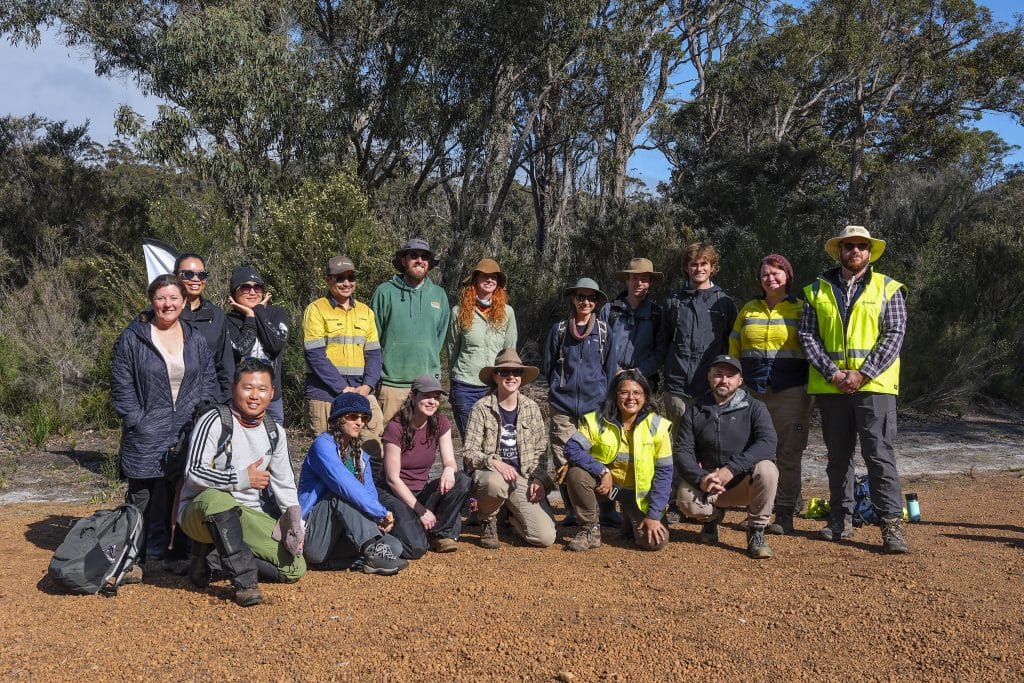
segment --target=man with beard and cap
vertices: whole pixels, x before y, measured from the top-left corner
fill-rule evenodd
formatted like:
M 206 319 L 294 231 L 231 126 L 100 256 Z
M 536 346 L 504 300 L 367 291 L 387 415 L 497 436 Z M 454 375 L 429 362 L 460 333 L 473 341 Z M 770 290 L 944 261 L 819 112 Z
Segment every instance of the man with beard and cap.
M 382 354 L 381 384 L 378 393 L 385 425 L 395 415 L 407 396 L 415 378 L 422 375 L 429 375 L 440 380 L 440 353 L 449 326 L 450 309 L 445 291 L 428 278 L 428 271 L 437 264 L 427 240 L 414 238 L 407 241 L 396 253 L 392 262 L 398 272 L 394 277 L 378 286 L 370 300 L 370 305 L 376 317 Z

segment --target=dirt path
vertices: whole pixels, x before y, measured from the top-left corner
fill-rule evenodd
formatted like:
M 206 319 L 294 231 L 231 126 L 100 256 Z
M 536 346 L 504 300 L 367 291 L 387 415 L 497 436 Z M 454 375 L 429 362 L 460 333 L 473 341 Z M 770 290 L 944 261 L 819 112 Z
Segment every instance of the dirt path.
M 657 554 L 633 550 L 608 531 L 604 547 L 582 554 L 505 545 L 498 552 L 479 549 L 474 532 L 465 533 L 458 553 L 442 556 L 430 554 L 394 578 L 314 571 L 293 586 L 265 585 L 266 604 L 244 610 L 228 602 L 223 582 L 202 593 L 188 588 L 185 579 L 155 572 L 143 585 L 125 587 L 116 598 L 54 596 L 44 576 L 48 560 L 71 520 L 92 510 L 90 505 L 53 503 L 6 505 L 0 523 L 0 676 L 15 680 L 66 680 L 213 679 L 409 681 L 690 680 L 694 675 L 713 680 L 1023 680 L 1024 562 L 1024 525 L 1019 519 L 1024 483 L 1018 474 L 1005 472 L 933 478 L 914 484 L 922 499 L 924 521 L 909 528 L 911 555 L 894 557 L 879 555 L 877 529 L 859 529 L 852 543 L 832 544 L 813 539 L 820 521 L 798 520 L 798 536 L 772 539 L 775 558 L 757 563 L 744 556 L 742 532 L 726 527 L 719 548 L 695 544 L 696 525 L 672 525 L 669 548 Z M 821 495 L 822 487 L 810 487 L 808 495 Z

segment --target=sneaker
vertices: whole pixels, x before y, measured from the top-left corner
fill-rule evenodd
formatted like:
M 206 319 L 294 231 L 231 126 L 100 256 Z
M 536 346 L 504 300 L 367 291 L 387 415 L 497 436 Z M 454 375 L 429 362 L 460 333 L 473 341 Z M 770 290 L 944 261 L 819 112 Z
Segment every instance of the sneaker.
M 902 519 L 898 517 L 883 519 L 881 523 L 881 529 L 883 544 L 883 552 L 891 554 L 905 554 L 909 551 Z
M 600 547 L 602 543 L 600 524 L 595 524 L 588 528 L 582 528 L 568 544 L 568 550 L 579 552 Z
M 827 526 L 820 530 L 819 534 L 822 539 L 829 541 L 839 541 L 842 539 L 853 537 L 853 528 L 852 519 L 847 517 L 841 520 L 831 519 Z
M 145 573 L 143 564 L 135 564 L 126 573 L 122 583 L 125 585 L 142 583 Z
M 765 527 L 751 525 L 750 529 L 747 533 L 747 548 L 748 556 L 754 559 L 766 559 L 772 557 L 772 551 L 765 538 Z
M 263 597 L 262 593 L 257 585 L 248 588 L 236 587 L 234 600 L 239 606 L 246 607 L 253 606 L 259 604 L 263 601 Z
M 499 549 L 501 545 L 498 532 L 498 523 L 495 517 L 492 516 L 491 518 L 483 521 L 481 525 L 480 546 L 485 549 L 494 550 Z
M 408 566 L 408 561 L 396 557 L 388 543 L 381 541 L 371 545 L 364 551 L 361 571 L 364 573 L 388 576 L 393 575 Z
M 429 542 L 430 549 L 436 553 L 447 553 L 454 552 L 458 549 L 457 542 L 451 538 L 438 536 L 432 536 Z

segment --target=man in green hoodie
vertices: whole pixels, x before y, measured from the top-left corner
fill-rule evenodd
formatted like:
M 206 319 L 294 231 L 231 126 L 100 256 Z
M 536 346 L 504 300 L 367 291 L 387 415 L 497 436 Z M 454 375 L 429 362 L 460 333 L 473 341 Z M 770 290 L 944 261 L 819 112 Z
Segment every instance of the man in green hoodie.
M 378 394 L 385 424 L 396 414 L 408 394 L 413 381 L 418 375 L 431 375 L 440 380 L 440 353 L 449 324 L 450 310 L 446 292 L 427 277 L 427 273 L 437 263 L 427 241 L 420 238 L 413 238 L 397 251 L 392 262 L 398 272 L 394 277 L 378 286 L 369 302 L 377 319 L 382 356 L 381 383 Z

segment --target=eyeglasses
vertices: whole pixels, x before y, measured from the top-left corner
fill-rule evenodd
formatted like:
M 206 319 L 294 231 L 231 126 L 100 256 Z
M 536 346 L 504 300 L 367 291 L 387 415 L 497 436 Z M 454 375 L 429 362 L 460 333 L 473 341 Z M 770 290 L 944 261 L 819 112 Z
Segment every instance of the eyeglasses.
M 208 279 L 209 275 L 208 271 L 180 270 L 177 275 L 183 280 L 189 280 L 198 279 L 201 281 L 205 281 Z
M 600 297 L 595 294 L 590 295 L 582 294 L 575 294 L 574 297 L 575 301 L 581 303 L 587 302 L 596 303 Z
M 342 416 L 346 421 L 353 422 L 360 422 L 365 424 L 369 420 L 369 416 L 361 413 L 347 413 Z
M 335 274 L 329 276 L 331 280 L 337 283 L 346 282 L 356 282 L 356 275 L 353 273 L 349 274 Z
M 246 283 L 238 286 L 238 290 L 245 294 L 255 293 L 258 294 L 262 294 L 264 290 L 263 285 L 252 283 Z
M 500 369 L 495 371 L 495 374 L 502 377 L 521 377 L 523 374 L 523 370 L 519 369 Z
M 862 242 L 857 243 L 845 242 L 842 245 L 843 249 L 849 251 L 855 250 L 866 251 L 870 251 L 870 244 Z

